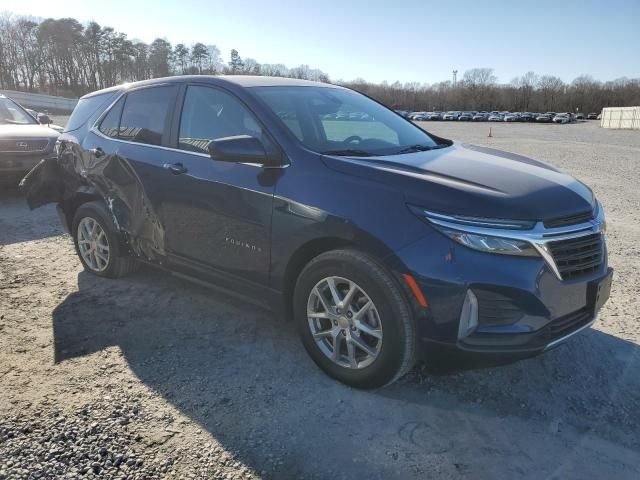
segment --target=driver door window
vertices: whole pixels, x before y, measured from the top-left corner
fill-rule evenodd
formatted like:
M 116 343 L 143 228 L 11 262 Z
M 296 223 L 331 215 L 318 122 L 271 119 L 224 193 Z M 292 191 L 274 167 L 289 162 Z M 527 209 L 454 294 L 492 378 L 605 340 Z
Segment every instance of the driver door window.
M 247 135 L 262 139 L 262 129 L 254 117 L 245 106 L 232 96 L 220 90 L 208 87 L 193 85 L 187 88 L 181 115 L 178 144 L 179 149 L 201 153 L 208 153 L 208 145 L 211 140 L 238 135 Z

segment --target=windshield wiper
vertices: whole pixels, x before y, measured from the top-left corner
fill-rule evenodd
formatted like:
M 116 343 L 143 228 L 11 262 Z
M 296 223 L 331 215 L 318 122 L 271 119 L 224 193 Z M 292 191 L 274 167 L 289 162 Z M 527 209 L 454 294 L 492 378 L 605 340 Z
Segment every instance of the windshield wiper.
M 433 146 L 419 144 L 408 146 L 394 153 L 399 154 L 419 152 L 433 150 L 443 148 L 447 146 L 446 144 L 437 144 Z
M 430 146 L 421 144 L 414 144 L 416 145 L 411 145 L 404 148 L 396 152 L 396 154 L 411 153 L 431 150 L 434 147 Z
M 320 152 L 325 155 L 346 156 L 350 156 L 367 157 L 376 156 L 372 153 L 364 150 L 354 149 L 342 149 L 338 150 L 332 150 Z

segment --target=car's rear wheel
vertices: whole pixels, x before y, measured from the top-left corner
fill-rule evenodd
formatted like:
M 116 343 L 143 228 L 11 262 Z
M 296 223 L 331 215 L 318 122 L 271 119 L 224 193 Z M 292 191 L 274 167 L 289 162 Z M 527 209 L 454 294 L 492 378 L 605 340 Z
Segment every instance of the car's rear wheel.
M 117 230 L 108 212 L 101 202 L 94 201 L 83 204 L 77 210 L 74 215 L 72 232 L 77 254 L 86 270 L 96 275 L 105 277 L 116 278 L 124 276 L 137 269 L 138 263 L 134 258 L 124 254 Z
M 310 262 L 303 270 L 299 276 L 294 295 L 294 310 L 302 341 L 309 354 L 319 367 L 335 379 L 357 388 L 377 388 L 392 382 L 406 373 L 413 365 L 415 353 L 415 327 L 408 303 L 396 281 L 385 269 L 369 256 L 355 250 L 338 250 L 322 254 Z

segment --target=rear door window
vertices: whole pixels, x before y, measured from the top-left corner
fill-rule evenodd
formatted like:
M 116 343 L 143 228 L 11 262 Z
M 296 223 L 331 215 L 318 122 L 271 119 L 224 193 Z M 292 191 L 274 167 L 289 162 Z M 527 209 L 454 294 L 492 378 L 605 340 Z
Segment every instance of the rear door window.
M 121 117 L 118 138 L 128 141 L 152 145 L 161 145 L 163 137 L 168 125 L 168 120 L 172 111 L 175 99 L 176 87 L 172 86 L 159 86 L 140 89 L 129 93 L 126 97 Z

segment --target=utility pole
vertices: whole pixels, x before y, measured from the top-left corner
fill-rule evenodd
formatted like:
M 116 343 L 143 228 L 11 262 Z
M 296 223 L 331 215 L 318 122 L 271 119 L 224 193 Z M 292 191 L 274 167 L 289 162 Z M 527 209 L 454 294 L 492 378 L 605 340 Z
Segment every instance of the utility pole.
M 453 70 L 453 87 L 455 88 L 457 85 L 457 76 L 458 70 Z

